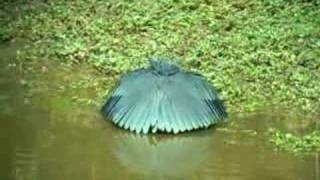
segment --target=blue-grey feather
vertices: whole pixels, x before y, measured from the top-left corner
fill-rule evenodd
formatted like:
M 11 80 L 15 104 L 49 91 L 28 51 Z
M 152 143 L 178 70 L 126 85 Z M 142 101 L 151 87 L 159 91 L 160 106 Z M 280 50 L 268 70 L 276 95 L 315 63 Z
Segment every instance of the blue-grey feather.
M 167 76 L 173 75 L 180 71 L 180 68 L 176 63 L 168 61 L 167 59 L 156 58 L 152 58 L 149 60 L 151 67 L 151 68 L 153 71 L 153 73 L 156 73 L 160 75 Z
M 113 92 L 111 96 L 103 107 L 103 114 L 121 127 L 140 133 L 163 131 L 176 133 L 209 126 L 226 117 L 227 113 L 222 101 L 218 97 L 216 90 L 200 75 L 195 73 L 181 71 L 177 64 L 163 62 L 156 59 L 150 60 L 151 67 L 146 69 L 141 69 L 128 73 L 120 79 L 119 84 Z

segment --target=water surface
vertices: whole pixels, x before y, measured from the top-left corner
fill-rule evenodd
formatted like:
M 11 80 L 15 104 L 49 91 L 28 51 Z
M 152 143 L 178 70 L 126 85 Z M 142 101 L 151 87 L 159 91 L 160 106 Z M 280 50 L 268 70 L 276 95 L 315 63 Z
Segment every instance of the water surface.
M 314 121 L 304 121 L 302 116 L 286 112 L 281 114 L 276 110 L 260 112 L 238 116 L 232 115 L 229 122 L 205 130 L 173 136 L 161 134 L 162 135 L 143 136 L 132 134 L 117 128 L 110 123 L 103 120 L 95 103 L 82 103 L 97 96 L 97 80 L 100 76 L 82 66 L 70 68 L 49 62 L 40 62 L 36 65 L 20 67 L 14 57 L 17 46 L 8 43 L 1 46 L 0 55 L 0 167 L 0 180 L 65 180 L 69 179 L 86 180 L 135 179 L 181 179 L 268 180 L 320 180 L 319 158 L 318 154 L 300 155 L 278 151 L 268 142 L 266 132 L 271 126 L 295 132 L 299 132 L 314 127 Z

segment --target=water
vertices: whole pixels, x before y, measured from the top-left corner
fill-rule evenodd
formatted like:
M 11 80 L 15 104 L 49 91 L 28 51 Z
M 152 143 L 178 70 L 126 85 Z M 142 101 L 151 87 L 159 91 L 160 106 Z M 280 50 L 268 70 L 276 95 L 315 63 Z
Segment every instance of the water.
M 291 153 L 275 151 L 272 146 L 267 140 L 266 132 L 271 126 L 296 132 L 303 131 L 314 125 L 312 121 L 304 122 L 296 114 L 284 113 L 280 114 L 276 111 L 260 112 L 238 116 L 232 116 L 229 122 L 206 130 L 174 136 L 166 135 L 139 136 L 122 130 L 103 120 L 96 106 L 85 103 L 87 99 L 98 97 L 99 76 L 92 71 L 80 66 L 71 68 L 52 63 L 42 62 L 21 68 L 14 58 L 17 45 L 3 44 L 0 51 L 0 148 L 0 180 L 56 180 L 75 179 L 79 180 L 132 179 L 186 179 L 265 180 L 320 180 L 319 158 L 318 154 L 300 155 L 295 155 Z M 78 84 L 91 81 L 93 85 L 79 88 Z

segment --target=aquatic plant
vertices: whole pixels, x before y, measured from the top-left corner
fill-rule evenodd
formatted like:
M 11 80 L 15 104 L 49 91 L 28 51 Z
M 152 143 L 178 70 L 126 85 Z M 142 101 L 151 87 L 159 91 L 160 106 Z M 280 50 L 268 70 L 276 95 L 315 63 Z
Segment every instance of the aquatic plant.
M 309 133 L 301 136 L 295 135 L 291 133 L 280 131 L 281 130 L 270 129 L 271 138 L 270 140 L 275 146 L 281 150 L 297 152 L 312 152 L 316 151 L 320 152 L 320 130 L 316 130 Z

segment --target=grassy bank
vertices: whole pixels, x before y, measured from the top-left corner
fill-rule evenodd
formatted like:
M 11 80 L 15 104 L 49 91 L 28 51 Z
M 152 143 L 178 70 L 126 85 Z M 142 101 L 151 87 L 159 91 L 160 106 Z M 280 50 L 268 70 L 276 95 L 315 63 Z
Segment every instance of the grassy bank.
M 149 0 L 131 1 L 121 0 L 117 1 L 85 0 L 64 1 L 60 0 L 49 2 L 39 0 L 27 2 L 17 1 L 13 10 L 11 1 L 0 3 L 0 41 L 6 41 L 21 38 L 27 41 L 28 46 L 20 52 L 19 58 L 22 63 L 46 60 L 54 60 L 72 65 L 82 63 L 95 68 L 100 72 L 101 76 L 120 75 L 129 70 L 146 65 L 147 59 L 151 56 L 164 56 L 178 59 L 184 67 L 201 72 L 217 87 L 231 112 L 248 111 L 267 106 L 274 106 L 294 108 L 301 108 L 309 112 L 319 111 L 320 93 L 320 1 L 262 0 L 216 1 L 204 0 L 189 1 L 185 0 Z M 275 144 L 284 149 L 301 149 L 309 147 L 308 143 L 318 142 L 319 133 L 316 131 L 307 137 L 296 138 L 283 132 L 274 131 L 272 139 Z
M 61 1 L 57 0 L 35 8 L 26 9 L 17 20 L 11 22 L 8 29 L 1 33 L 10 32 L 12 37 L 21 37 L 27 39 L 31 44 L 22 54 L 22 59 L 55 59 L 65 63 L 86 62 L 107 74 L 120 74 L 128 70 L 143 66 L 148 57 L 156 55 L 172 57 L 181 61 L 184 66 L 202 72 L 218 89 L 230 107 L 231 111 L 251 110 L 270 104 L 276 104 L 280 106 L 290 106 L 314 109 L 315 105 L 319 105 L 320 83 L 320 5 L 314 2 L 275 0 L 261 1 L 256 0 L 248 1 L 188 1 L 184 0 L 140 1 L 109 1 L 89 0 Z

